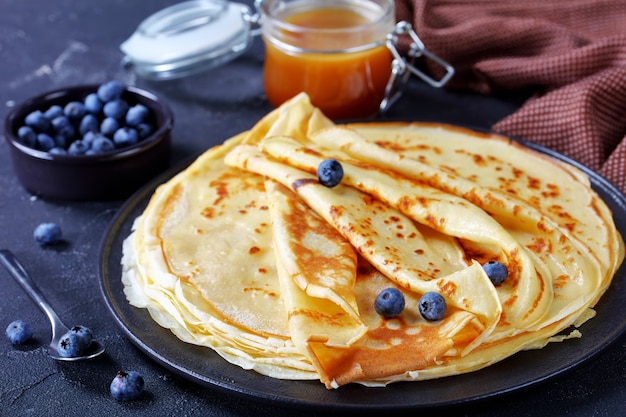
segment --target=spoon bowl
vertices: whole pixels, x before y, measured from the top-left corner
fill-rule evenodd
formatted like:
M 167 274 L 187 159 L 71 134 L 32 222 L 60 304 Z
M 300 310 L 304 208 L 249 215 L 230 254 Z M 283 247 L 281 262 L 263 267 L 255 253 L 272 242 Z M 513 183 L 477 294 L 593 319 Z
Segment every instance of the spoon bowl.
M 60 339 L 63 335 L 69 331 L 69 327 L 65 326 L 56 313 L 44 297 L 24 268 L 11 251 L 3 248 L 0 252 L 0 261 L 26 292 L 47 316 L 49 318 L 52 328 L 52 338 L 48 350 L 48 354 L 52 359 L 66 361 L 79 361 L 94 358 L 103 353 L 105 349 L 103 345 L 93 339 L 90 344 L 80 356 L 64 357 L 60 355 L 57 347 Z

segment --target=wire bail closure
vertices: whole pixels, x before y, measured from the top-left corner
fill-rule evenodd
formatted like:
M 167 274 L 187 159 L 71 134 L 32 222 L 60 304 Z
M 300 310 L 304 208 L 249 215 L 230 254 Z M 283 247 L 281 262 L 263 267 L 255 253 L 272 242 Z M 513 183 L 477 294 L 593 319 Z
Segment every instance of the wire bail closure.
M 393 57 L 391 74 L 385 90 L 385 96 L 381 102 L 379 109 L 381 113 L 385 113 L 402 95 L 402 89 L 406 83 L 410 75 L 413 74 L 435 88 L 443 87 L 455 73 L 454 68 L 448 63 L 436 55 L 429 51 L 413 29 L 411 24 L 405 21 L 400 21 L 395 26 L 394 31 L 387 35 L 386 44 Z M 416 59 L 423 56 L 435 62 L 445 69 L 446 73 L 441 79 L 437 80 L 419 69 L 413 65 Z M 402 57 L 396 46 L 401 35 L 410 37 L 411 42 L 406 59 Z

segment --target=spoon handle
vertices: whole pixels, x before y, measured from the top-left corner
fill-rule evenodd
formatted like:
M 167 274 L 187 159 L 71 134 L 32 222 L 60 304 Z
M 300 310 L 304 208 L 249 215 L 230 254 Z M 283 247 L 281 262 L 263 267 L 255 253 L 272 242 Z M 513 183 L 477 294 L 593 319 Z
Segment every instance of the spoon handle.
M 33 281 L 21 263 L 17 259 L 12 252 L 6 249 L 2 249 L 0 252 L 0 260 L 6 268 L 27 293 L 45 313 L 48 317 L 52 325 L 53 337 L 56 336 L 57 332 L 61 331 L 64 326 L 59 318 Z

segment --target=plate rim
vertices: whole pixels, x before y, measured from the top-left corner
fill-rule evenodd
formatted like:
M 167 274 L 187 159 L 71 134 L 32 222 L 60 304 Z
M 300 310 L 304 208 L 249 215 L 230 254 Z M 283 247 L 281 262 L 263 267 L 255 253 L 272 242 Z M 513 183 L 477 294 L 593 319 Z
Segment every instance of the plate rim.
M 114 290 L 122 288 L 121 279 L 115 286 L 110 273 L 111 269 L 121 271 L 120 258 L 113 260 L 111 252 L 121 252 L 122 232 L 130 230 L 134 217 L 130 218 L 138 209 L 142 211 L 157 187 L 183 170 L 205 151 L 201 151 L 184 159 L 142 187 L 123 203 L 110 223 L 100 242 L 98 269 L 100 289 L 108 310 L 130 341 L 152 360 L 180 376 L 205 387 L 255 400 L 292 407 L 311 407 L 322 410 L 410 410 L 448 407 L 478 402 L 537 385 L 580 366 L 602 352 L 626 331 L 626 295 L 612 304 L 623 307 L 622 321 L 610 326 L 604 325 L 602 311 L 609 307 L 607 300 L 596 305 L 597 317 L 581 326 L 583 338 L 570 340 L 563 343 L 552 343 L 540 350 L 521 351 L 491 366 L 472 372 L 432 380 L 394 383 L 384 388 L 370 388 L 357 384 L 350 384 L 335 390 L 328 390 L 318 381 L 293 381 L 271 378 L 229 363 L 209 348 L 190 345 L 180 340 L 168 329 L 163 328 L 153 321 L 146 310 L 130 306 L 123 294 L 113 294 Z M 626 219 L 620 229 L 616 211 L 621 211 L 626 216 L 626 196 L 608 180 L 578 161 L 546 147 L 514 136 L 469 126 L 440 123 L 439 124 L 500 136 L 578 168 L 589 177 L 592 187 L 610 208 L 619 231 L 626 237 Z M 155 340 L 163 338 L 168 342 L 186 347 L 188 352 L 200 349 L 208 357 L 218 361 L 218 368 L 232 369 L 231 375 L 207 375 L 190 368 L 178 358 L 164 356 L 163 349 L 155 348 Z M 445 397 L 447 389 L 440 385 L 462 385 L 466 382 L 477 385 L 476 379 L 490 376 L 503 374 L 508 382 L 496 390 L 475 391 L 470 394 Z M 524 369 L 516 362 L 524 362 L 538 351 L 548 356 L 546 365 L 531 378 L 516 378 L 508 374 L 505 368 L 514 365 L 513 369 Z M 626 286 L 626 261 L 616 272 L 613 281 L 602 298 L 617 297 L 626 293 L 614 287 Z M 133 326 L 123 309 L 129 310 L 134 319 L 150 320 L 154 326 L 148 341 L 140 330 Z M 268 385 L 271 389 L 260 389 L 238 383 L 237 379 L 241 374 L 252 375 L 253 380 Z M 553 358 L 566 356 L 562 351 L 578 353 L 573 359 L 550 365 Z M 433 386 L 434 398 L 423 399 L 424 384 Z M 585 332 L 590 330 L 593 335 L 585 337 Z M 595 345 L 589 343 L 595 334 Z M 617 322 L 615 313 L 610 319 Z M 350 392 L 347 398 L 340 393 Z M 388 395 L 379 395 L 383 389 Z M 584 355 L 579 351 L 582 343 Z M 415 398 L 407 401 L 407 395 Z M 307 395 L 311 390 L 315 395 Z

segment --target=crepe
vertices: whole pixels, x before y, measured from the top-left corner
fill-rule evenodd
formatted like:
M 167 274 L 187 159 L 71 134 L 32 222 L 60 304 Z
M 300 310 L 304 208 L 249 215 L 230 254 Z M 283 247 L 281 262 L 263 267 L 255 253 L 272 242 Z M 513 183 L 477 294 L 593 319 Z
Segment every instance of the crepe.
M 412 123 L 367 123 L 335 126 L 302 93 L 266 116 L 251 129 L 202 154 L 193 164 L 157 189 L 123 246 L 123 279 L 126 297 L 133 306 L 147 309 L 155 320 L 186 342 L 209 347 L 231 363 L 280 379 L 318 379 L 329 389 L 355 382 L 370 386 L 443 377 L 480 369 L 525 349 L 538 349 L 552 342 L 583 336 L 577 327 L 594 316 L 593 307 L 607 289 L 624 256 L 624 245 L 607 206 L 591 188 L 588 178 L 577 168 L 540 154 L 503 137 L 440 124 Z M 399 316 L 387 319 L 376 312 L 373 304 L 378 293 L 389 286 L 401 290 L 407 305 Z M 448 304 L 443 320 L 424 320 L 417 308 L 422 293 L 439 292 Z M 345 173 L 339 185 L 327 188 L 317 180 L 317 165 L 327 158 L 339 160 Z M 481 265 L 492 260 L 503 262 L 510 272 L 505 282 L 495 287 Z

